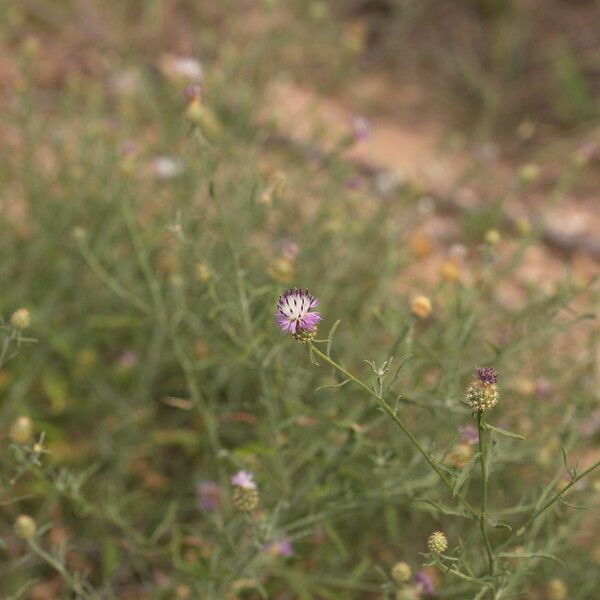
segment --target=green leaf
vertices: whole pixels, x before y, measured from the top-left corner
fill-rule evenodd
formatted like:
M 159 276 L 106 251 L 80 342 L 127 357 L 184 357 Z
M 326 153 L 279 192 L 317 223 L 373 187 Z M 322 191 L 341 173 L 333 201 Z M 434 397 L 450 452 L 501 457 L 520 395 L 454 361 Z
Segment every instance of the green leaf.
M 563 561 L 553 555 L 541 553 L 511 553 L 505 552 L 498 555 L 501 558 L 513 558 L 517 559 L 524 558 L 541 558 L 551 560 L 556 562 L 562 565 L 564 565 Z
M 525 440 L 526 438 L 520 435 L 515 433 L 486 423 L 485 428 L 507 437 L 516 439 Z
M 476 452 L 465 466 L 461 471 L 456 480 L 453 491 L 452 495 L 453 499 L 457 495 L 469 476 L 473 468 L 481 454 L 480 452 Z
M 339 318 L 333 325 L 330 330 L 327 341 L 326 352 L 327 356 L 330 356 L 331 349 L 333 341 L 333 338 L 338 327 L 341 321 Z
M 509 525 L 505 523 L 498 521 L 495 520 L 487 516 L 487 520 L 490 525 L 494 528 L 504 528 L 510 531 L 512 531 L 512 527 Z
M 437 510 L 443 514 L 451 516 L 456 516 L 463 517 L 469 519 L 474 519 L 471 515 L 465 512 L 458 509 L 453 508 L 431 500 L 420 500 L 424 503 L 433 506 Z

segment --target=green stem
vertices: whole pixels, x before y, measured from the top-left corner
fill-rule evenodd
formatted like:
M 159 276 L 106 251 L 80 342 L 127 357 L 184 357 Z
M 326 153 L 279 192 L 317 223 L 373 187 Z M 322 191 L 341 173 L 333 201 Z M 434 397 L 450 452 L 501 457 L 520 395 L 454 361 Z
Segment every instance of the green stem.
M 410 431 L 394 410 L 384 399 L 365 383 L 346 370 L 327 355 L 322 352 L 315 347 L 312 342 L 309 342 L 310 349 L 318 356 L 340 372 L 348 379 L 352 381 L 374 398 L 383 410 L 403 432 L 408 438 L 416 449 L 420 452 L 430 466 L 450 491 L 454 492 L 454 485 L 437 465 L 432 457 Z M 456 496 L 460 502 L 472 517 L 478 518 L 478 514 L 462 494 L 458 493 Z
M 486 527 L 487 507 L 488 485 L 487 456 L 487 448 L 485 426 L 485 421 L 483 412 L 478 412 L 478 426 L 480 453 L 480 459 L 482 482 L 482 493 L 481 508 L 479 520 L 482 537 L 484 541 L 488 560 L 490 577 L 494 577 L 494 558 L 490 542 L 487 533 Z

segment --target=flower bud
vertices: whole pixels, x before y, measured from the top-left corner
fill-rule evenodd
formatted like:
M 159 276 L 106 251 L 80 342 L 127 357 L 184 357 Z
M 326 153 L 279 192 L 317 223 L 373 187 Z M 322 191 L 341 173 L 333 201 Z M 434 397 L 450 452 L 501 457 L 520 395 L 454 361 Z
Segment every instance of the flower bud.
M 29 311 L 24 308 L 20 308 L 11 315 L 10 320 L 10 324 L 15 328 L 19 330 L 23 330 L 29 327 L 31 320 L 31 316 Z
M 431 302 L 429 298 L 425 296 L 418 296 L 413 299 L 412 303 L 411 308 L 413 315 L 419 319 L 425 320 L 431 314 L 432 308 Z
M 399 584 L 405 583 L 409 581 L 412 575 L 412 571 L 409 565 L 405 562 L 399 562 L 392 566 L 391 575 L 395 582 Z
M 248 489 L 239 487 L 235 487 L 233 495 L 233 505 L 239 510 L 243 512 L 250 512 L 257 508 L 259 496 L 257 489 Z
M 35 521 L 32 517 L 28 515 L 22 514 L 17 517 L 14 524 L 14 530 L 17 536 L 25 540 L 30 540 L 34 538 L 37 529 Z
M 243 512 L 250 512 L 254 510 L 258 503 L 259 496 L 256 484 L 252 473 L 242 470 L 237 473 L 230 480 L 234 487 L 233 498 L 233 503 L 236 508 Z
M 429 537 L 427 541 L 428 548 L 432 553 L 437 554 L 442 554 L 446 550 L 448 546 L 448 542 L 446 536 L 443 532 L 439 531 L 434 531 Z
M 9 431 L 9 437 L 14 443 L 22 445 L 30 441 L 33 435 L 33 425 L 31 420 L 26 416 L 19 416 L 12 424 Z
M 498 373 L 494 368 L 488 367 L 481 367 L 476 369 L 476 375 L 468 387 L 466 395 L 466 400 L 470 407 L 476 412 L 483 412 L 491 409 L 495 407 L 498 401 L 499 395 L 497 384 Z

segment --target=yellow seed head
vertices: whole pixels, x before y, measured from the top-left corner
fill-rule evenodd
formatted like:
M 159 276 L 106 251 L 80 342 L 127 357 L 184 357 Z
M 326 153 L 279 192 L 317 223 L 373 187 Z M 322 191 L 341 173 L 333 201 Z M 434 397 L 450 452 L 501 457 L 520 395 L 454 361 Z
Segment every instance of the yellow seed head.
M 29 311 L 24 308 L 20 308 L 11 315 L 10 319 L 10 323 L 15 329 L 23 330 L 29 327 L 31 320 L 31 316 Z
M 31 419 L 26 416 L 19 416 L 12 424 L 9 431 L 9 437 L 14 443 L 22 445 L 30 441 L 33 435 L 33 425 Z
M 14 524 L 14 530 L 17 536 L 21 538 L 26 540 L 30 540 L 34 538 L 37 529 L 35 521 L 32 517 L 28 515 L 22 514 L 17 517 Z
M 413 315 L 419 319 L 426 319 L 431 314 L 432 308 L 431 302 L 429 298 L 425 296 L 418 296 L 413 299 L 412 303 L 411 308 Z
M 405 583 L 410 580 L 412 575 L 412 571 L 409 565 L 405 562 L 399 562 L 392 566 L 391 575 L 395 582 L 399 584 Z
M 446 537 L 444 533 L 440 531 L 434 531 L 429 537 L 427 541 L 428 548 L 432 553 L 437 554 L 442 554 L 446 550 L 448 546 L 448 542 Z

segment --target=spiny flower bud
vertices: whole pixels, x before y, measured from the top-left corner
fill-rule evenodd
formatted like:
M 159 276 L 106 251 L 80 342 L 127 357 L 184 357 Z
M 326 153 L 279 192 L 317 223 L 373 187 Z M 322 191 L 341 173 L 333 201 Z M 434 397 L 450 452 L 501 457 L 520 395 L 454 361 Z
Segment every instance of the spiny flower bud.
M 25 308 L 20 308 L 13 313 L 10 318 L 10 323 L 15 329 L 23 330 L 29 327 L 31 320 L 31 316 L 29 311 Z
M 446 550 L 448 546 L 448 542 L 446 537 L 444 533 L 440 531 L 435 531 L 428 537 L 427 544 L 430 551 L 435 554 L 442 554 Z
M 12 424 L 9 431 L 9 437 L 14 443 L 22 445 L 30 441 L 33 434 L 33 425 L 31 420 L 26 416 L 19 416 Z
M 391 575 L 395 582 L 399 584 L 405 583 L 409 581 L 412 575 L 412 571 L 409 565 L 405 562 L 399 562 L 392 566 Z
M 499 394 L 497 386 L 498 374 L 495 368 L 487 367 L 480 367 L 475 370 L 475 376 L 467 389 L 466 400 L 470 407 L 476 412 L 483 412 L 495 407 L 498 401 Z
M 418 296 L 413 299 L 411 307 L 412 312 L 414 316 L 420 319 L 426 319 L 431 313 L 432 307 L 431 302 L 429 298 L 425 296 Z
M 257 507 L 259 497 L 257 489 L 247 489 L 236 487 L 233 494 L 233 505 L 239 510 L 243 512 L 251 512 Z
M 255 509 L 258 503 L 259 494 L 252 474 L 242 470 L 231 478 L 231 482 L 234 486 L 233 499 L 234 506 L 239 510 L 245 512 L 250 512 Z
M 34 538 L 37 529 L 35 521 L 32 517 L 28 515 L 22 514 L 17 517 L 14 524 L 14 530 L 17 536 L 21 538 L 26 540 L 30 540 Z

